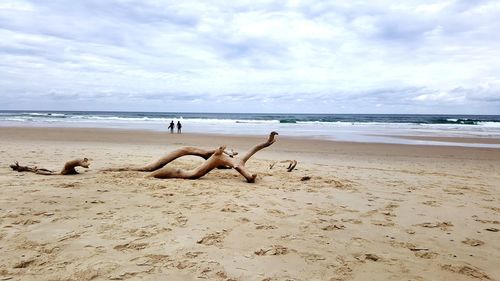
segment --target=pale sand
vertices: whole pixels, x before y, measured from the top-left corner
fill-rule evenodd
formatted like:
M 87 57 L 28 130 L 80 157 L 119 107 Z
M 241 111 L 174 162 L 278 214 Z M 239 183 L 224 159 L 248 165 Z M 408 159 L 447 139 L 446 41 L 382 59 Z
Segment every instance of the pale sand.
M 291 139 L 281 136 L 275 144 L 254 156 L 246 165 L 259 175 L 256 184 L 249 184 L 234 170 L 216 170 L 199 180 L 163 180 L 144 178 L 145 172 L 98 172 L 98 169 L 126 164 L 145 164 L 180 146 L 192 145 L 213 148 L 225 143 L 241 152 L 268 137 L 235 137 L 85 129 L 0 128 L 0 280 L 352 280 L 498 280 L 500 272 L 500 221 L 500 149 L 363 144 Z M 59 170 L 66 160 L 84 156 L 92 159 L 91 169 L 79 169 L 83 174 L 72 176 L 46 176 L 14 172 L 7 166 L 14 162 Z M 288 173 L 280 162 L 270 171 L 269 166 L 275 160 L 299 159 L 297 169 Z M 190 157 L 173 162 L 172 166 L 188 168 L 202 162 L 201 158 Z M 312 177 L 307 181 L 300 181 L 303 176 Z

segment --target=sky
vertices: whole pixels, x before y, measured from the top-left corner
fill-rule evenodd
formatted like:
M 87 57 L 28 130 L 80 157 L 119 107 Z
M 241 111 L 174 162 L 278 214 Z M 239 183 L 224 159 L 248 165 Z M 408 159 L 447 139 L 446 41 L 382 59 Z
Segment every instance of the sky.
M 276 1 L 244 0 L 239 1 L 75 0 L 0 0 L 0 110 L 85 110 L 195 112 L 341 113 L 391 113 L 500 114 L 500 0 L 443 0 L 437 1 L 415 0 Z

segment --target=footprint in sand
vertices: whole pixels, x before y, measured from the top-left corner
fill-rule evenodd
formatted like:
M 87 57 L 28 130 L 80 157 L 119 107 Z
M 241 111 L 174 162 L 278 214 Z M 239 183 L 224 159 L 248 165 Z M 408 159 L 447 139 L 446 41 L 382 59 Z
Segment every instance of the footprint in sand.
M 424 251 L 417 251 L 419 252 L 414 252 L 414 255 L 420 258 L 427 259 L 432 259 L 438 256 L 438 253 L 434 252 Z
M 81 186 L 81 182 L 74 182 L 70 183 L 63 183 L 56 185 L 56 187 L 63 188 L 79 188 Z
M 428 222 L 427 222 L 415 225 L 427 228 L 439 228 L 444 231 L 449 230 L 449 228 L 453 226 L 454 225 L 450 222 L 449 221 L 445 222 L 432 222 L 434 223 Z
M 315 211 L 317 215 L 326 216 L 332 216 L 336 214 L 336 211 L 331 209 L 325 209 L 317 208 L 312 209 Z
M 416 231 L 412 229 L 407 229 L 404 231 L 408 234 L 412 235 L 416 233 Z
M 98 246 L 92 245 L 88 244 L 90 245 L 85 245 L 84 248 L 92 249 L 97 253 L 106 253 L 106 248 L 103 246 Z
M 241 217 L 236 220 L 241 223 L 246 223 L 250 222 L 250 219 L 243 217 Z
M 229 212 L 233 213 L 240 212 L 245 212 L 249 211 L 248 207 L 242 205 L 232 204 L 226 204 L 221 210 L 221 212 Z
M 362 221 L 358 219 L 346 218 L 342 218 L 341 221 L 343 222 L 355 224 L 362 224 Z
M 389 227 L 396 225 L 393 222 L 389 221 L 381 221 L 375 220 L 370 222 L 374 225 L 380 226 Z
M 271 247 L 264 249 L 259 249 L 253 253 L 259 256 L 270 255 L 285 255 L 291 252 L 295 252 L 295 250 L 292 250 L 286 247 L 279 245 L 272 245 Z
M 353 183 L 350 181 L 345 179 L 341 181 L 342 180 L 332 179 L 328 179 L 324 180 L 324 183 L 331 185 L 335 188 L 340 189 L 350 189 L 354 190 L 356 188 L 353 188 Z
M 442 206 L 440 205 L 442 204 L 437 201 L 432 200 L 428 201 L 422 202 L 422 204 L 433 207 L 435 207 Z
M 181 269 L 191 268 L 197 265 L 198 264 L 194 262 L 189 260 L 181 260 L 183 261 L 179 261 L 175 266 L 178 270 L 179 269 L 183 270 Z
M 78 238 L 85 232 L 78 232 L 80 233 L 74 232 L 69 232 L 58 239 L 58 242 L 60 242 L 76 238 Z
M 277 227 L 273 225 L 265 225 L 255 224 L 258 225 L 254 228 L 258 230 L 263 230 L 276 229 Z
M 175 218 L 176 222 L 172 223 L 174 226 L 178 226 L 182 227 L 185 226 L 188 221 L 187 217 L 183 216 L 184 215 L 180 215 Z
M 55 204 L 59 204 L 59 202 L 55 200 L 41 200 L 40 202 L 44 204 L 54 205 Z
M 160 266 L 165 267 L 170 265 L 175 259 L 169 258 L 171 257 L 167 255 L 157 254 L 149 254 L 141 257 L 138 257 L 134 258 L 130 261 L 136 262 L 134 263 L 138 266 Z
M 383 208 L 382 209 L 382 210 L 389 211 L 389 212 L 394 210 L 395 208 L 399 207 L 399 204 L 396 203 L 392 203 L 392 202 L 388 204 Z
M 361 255 L 355 256 L 356 259 L 360 261 L 367 261 L 367 260 L 376 262 L 383 259 L 381 257 L 375 254 L 369 253 L 365 254 L 363 254 Z
M 117 272 L 114 272 L 112 275 L 108 276 L 109 280 L 126 280 L 136 276 L 137 279 L 143 279 L 138 276 L 139 275 L 152 272 L 154 269 L 154 267 L 146 266 L 127 266 L 129 267 L 124 267 L 117 270 Z M 82 280 L 90 280 L 94 278 L 87 278 L 89 277 L 81 279 Z
M 472 266 L 466 265 L 454 265 L 446 264 L 448 265 L 443 265 L 440 267 L 444 270 L 449 271 L 460 274 L 476 278 L 481 279 L 491 280 L 492 279 L 478 268 Z
M 483 241 L 475 239 L 470 238 L 466 238 L 466 240 L 462 241 L 462 243 L 472 246 L 480 246 L 486 244 Z
M 145 226 L 142 228 L 134 228 L 127 230 L 128 233 L 133 236 L 143 238 L 148 238 L 156 235 L 162 232 L 168 231 L 172 231 L 172 229 L 168 228 L 160 228 L 156 226 L 150 226 Z
M 40 220 L 28 218 L 29 219 L 23 219 L 12 222 L 12 224 L 17 225 L 31 225 L 40 223 Z
M 276 209 L 266 209 L 267 213 L 268 213 L 274 216 L 283 218 L 285 217 L 289 217 L 296 216 L 296 214 L 287 214 L 284 212 L 280 210 Z
M 446 189 L 442 190 L 448 194 L 453 195 L 464 195 L 464 193 L 458 190 L 448 189 L 450 188 L 444 188 Z
M 341 224 L 331 224 L 326 226 L 325 226 L 321 228 L 322 230 L 327 231 L 341 230 L 345 229 L 345 226 Z
M 478 216 L 474 215 L 475 216 L 471 216 L 473 217 L 475 221 L 480 222 L 486 224 L 500 224 L 500 222 L 496 220 L 492 220 L 480 219 Z
M 174 194 L 172 193 L 153 193 L 151 196 L 155 198 L 168 198 L 174 196 Z
M 300 253 L 299 255 L 304 258 L 304 260 L 308 263 L 315 263 L 321 261 L 326 260 L 326 258 L 318 254 L 312 253 Z
M 118 245 L 113 248 L 116 250 L 122 251 L 133 250 L 140 250 L 145 249 L 148 245 L 148 243 L 141 243 L 133 242 L 129 242 L 129 243 Z
M 188 252 L 183 255 L 186 256 L 188 258 L 195 258 L 201 255 L 205 254 L 205 252 L 195 251 L 197 252 Z
M 396 216 L 395 214 L 390 212 L 391 211 L 382 211 L 381 214 L 385 216 L 393 217 L 397 217 Z
M 24 259 L 14 264 L 13 268 L 18 269 L 23 268 L 27 268 L 36 262 L 36 259 L 34 258 L 26 258 L 28 259 Z
M 201 239 L 197 241 L 198 244 L 209 245 L 207 246 L 211 245 L 222 246 L 222 243 L 225 237 L 228 233 L 228 231 L 226 230 L 221 230 L 223 231 L 218 231 L 207 235 L 205 236 Z

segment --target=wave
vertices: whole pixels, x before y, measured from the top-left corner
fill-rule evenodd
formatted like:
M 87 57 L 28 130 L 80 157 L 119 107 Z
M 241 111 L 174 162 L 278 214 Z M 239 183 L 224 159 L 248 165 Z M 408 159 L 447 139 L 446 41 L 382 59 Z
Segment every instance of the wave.
M 39 113 L 33 112 L 35 113 L 26 113 L 26 115 L 31 116 L 36 116 L 52 117 L 59 118 L 57 117 L 62 117 L 62 118 L 66 117 L 66 114 L 60 113 Z
M 477 125 L 482 122 L 481 120 L 477 120 L 466 118 L 446 118 L 448 119 L 440 120 L 437 122 L 436 123 L 451 124 L 455 124 L 472 125 Z

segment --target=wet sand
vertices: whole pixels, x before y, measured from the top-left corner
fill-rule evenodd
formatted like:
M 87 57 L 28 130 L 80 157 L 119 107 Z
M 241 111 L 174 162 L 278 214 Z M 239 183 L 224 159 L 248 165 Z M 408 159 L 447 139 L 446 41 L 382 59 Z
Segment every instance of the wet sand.
M 429 141 L 440 142 L 457 143 L 480 144 L 500 144 L 500 139 L 498 138 L 480 137 L 442 137 L 420 136 L 392 136 L 394 137 L 403 139 L 416 140 Z
M 160 180 L 143 177 L 148 173 L 134 172 L 99 172 L 104 168 L 133 164 L 140 165 L 149 163 L 171 150 L 184 146 L 211 148 L 226 144 L 241 153 L 256 144 L 266 140 L 267 136 L 252 137 L 163 133 L 146 131 L 126 131 L 101 129 L 41 128 L 0 128 L 0 280 L 365 280 L 497 280 L 500 275 L 500 221 L 500 149 L 334 142 L 280 137 L 276 143 L 255 155 L 246 165 L 259 176 L 255 184 L 248 184 L 235 170 L 215 170 L 199 180 Z M 72 176 L 46 176 L 12 171 L 9 167 L 13 162 L 58 170 L 66 160 L 86 156 L 93 162 L 89 169 L 78 168 L 81 174 Z M 190 168 L 203 163 L 201 158 L 187 157 L 170 163 L 173 167 Z M 282 160 L 299 160 L 296 170 L 288 173 Z

